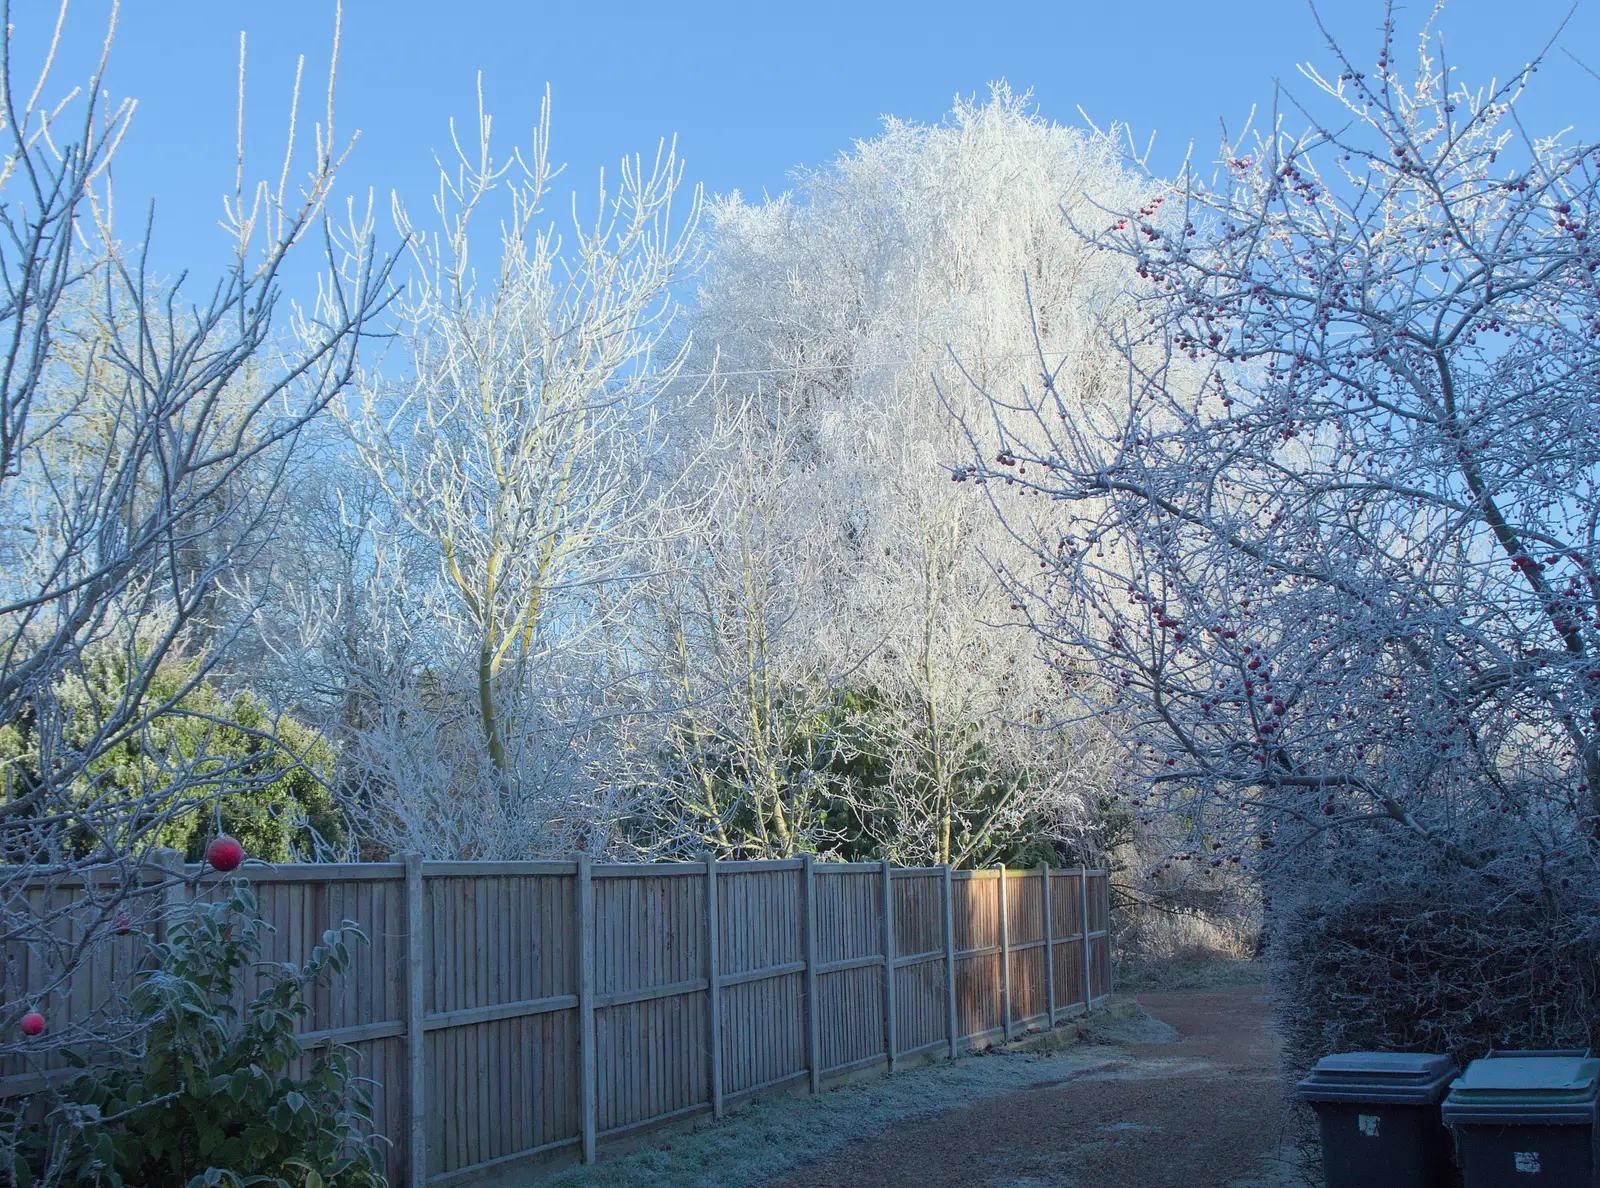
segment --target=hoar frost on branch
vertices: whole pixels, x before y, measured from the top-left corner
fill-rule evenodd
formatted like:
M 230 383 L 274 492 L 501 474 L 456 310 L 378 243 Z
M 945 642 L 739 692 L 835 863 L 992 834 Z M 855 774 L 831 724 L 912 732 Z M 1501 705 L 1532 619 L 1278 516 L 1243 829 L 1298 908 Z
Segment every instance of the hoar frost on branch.
M 324 121 L 318 121 L 309 172 L 295 183 L 294 118 L 282 169 L 272 181 L 246 186 L 243 149 L 224 224 L 235 246 L 231 266 L 202 303 L 190 304 L 179 281 L 162 284 L 147 266 L 148 241 L 132 249 L 113 233 L 109 166 L 133 111 L 108 99 L 103 82 L 115 13 L 94 75 L 58 102 L 47 98 L 67 8 L 61 4 L 50 50 L 36 79 L 17 77 L 10 5 L 0 5 L 0 139 L 0 523 L 0 719 L 6 733 L 0 808 L 0 946 L 6 958 L 0 1052 L 15 1053 L 15 1017 L 69 989 L 74 972 L 110 944 L 115 920 L 162 890 L 147 864 L 168 827 L 252 786 L 262 765 L 257 757 L 232 762 L 208 743 L 212 725 L 194 700 L 240 623 L 218 594 L 225 577 L 251 562 L 272 531 L 287 461 L 303 430 L 353 376 L 360 341 L 383 306 L 387 271 L 363 218 L 335 227 L 324 208 L 345 152 L 331 123 L 337 32 Z M 286 259 L 305 238 L 319 236 L 328 252 L 317 307 L 283 318 L 277 284 Z M 114 1038 L 106 1015 L 89 1013 L 49 1036 L 50 1047 L 88 1037 Z M 81 882 L 87 870 L 94 874 L 77 899 L 54 890 Z M 264 749 L 278 746 L 270 724 L 254 732 Z M 188 750 L 171 745 L 175 721 L 187 730 Z
M 410 669 L 372 693 L 376 722 L 357 736 L 360 753 L 370 770 L 372 829 L 392 845 L 450 857 L 522 856 L 604 844 L 593 832 L 616 814 L 588 804 L 584 722 L 604 699 L 599 654 L 620 604 L 611 589 L 630 575 L 627 560 L 646 521 L 654 396 L 679 370 L 681 347 L 656 358 L 676 308 L 668 288 L 693 262 L 699 194 L 674 218 L 683 167 L 665 144 L 652 162 L 624 159 L 618 189 L 601 187 L 592 221 L 581 219 L 575 201 L 570 245 L 540 219 L 551 181 L 547 98 L 529 153 L 499 162 L 490 151 L 490 119 L 480 111 L 475 146 L 456 144 L 457 166 L 441 173 L 437 233 L 420 232 L 397 199 L 394 219 L 410 245 L 414 267 L 409 291 L 396 305 L 400 366 L 368 376 L 344 415 L 361 463 L 379 483 L 392 513 L 387 533 L 395 574 L 412 568 L 401 555 L 424 556 L 432 577 L 407 590 Z M 497 197 L 506 201 L 491 272 L 479 275 L 470 252 L 471 230 Z
M 1061 726 L 1062 692 L 1057 676 L 1039 667 L 991 562 L 1017 554 L 1015 543 L 994 525 L 982 494 L 947 481 L 964 440 L 928 377 L 961 375 L 950 353 L 1000 388 L 1020 383 L 1034 370 L 1028 287 L 1044 298 L 1053 320 L 1041 331 L 1054 346 L 1084 360 L 1084 374 L 1114 380 L 1116 357 L 1075 350 L 1096 328 L 1095 307 L 1116 299 L 1123 265 L 1064 235 L 1063 211 L 1130 202 L 1141 191 L 1103 139 L 1047 123 L 1002 86 L 987 104 L 961 103 L 948 123 L 931 127 L 896 122 L 825 170 L 801 177 L 797 195 L 752 206 L 735 197 L 714 206 L 710 267 L 691 320 L 696 339 L 690 368 L 747 394 L 783 462 L 783 479 L 809 514 L 768 527 L 795 534 L 796 546 L 828 559 L 824 573 L 804 566 L 782 596 L 805 607 L 783 615 L 793 666 L 768 678 L 787 687 L 796 706 L 820 708 L 810 689 L 819 678 L 837 684 L 828 714 L 806 725 L 807 745 L 790 748 L 792 796 L 811 799 L 814 846 L 833 828 L 854 835 L 864 850 L 905 862 L 982 863 L 1014 849 L 1023 834 L 1069 846 L 1080 844 L 1094 797 L 1111 779 L 1113 761 L 1097 726 Z M 759 833 L 738 839 L 760 851 L 769 843 Z
M 1280 124 L 1225 145 L 1214 183 L 1191 178 L 1148 201 L 1114 210 L 1112 229 L 1075 219 L 1101 253 L 1135 266 L 1140 315 L 1104 319 L 1127 361 L 1124 393 L 1085 412 L 1074 374 L 1041 342 L 1044 379 L 1020 397 L 986 384 L 993 416 L 974 430 L 968 478 L 984 484 L 1033 558 L 1007 572 L 1045 650 L 1064 672 L 1099 675 L 1131 726 L 1141 787 L 1134 804 L 1183 822 L 1186 837 L 1171 861 L 1202 867 L 1241 862 L 1260 870 L 1288 909 L 1339 887 L 1396 903 L 1477 888 L 1481 928 L 1494 910 L 1553 912 L 1563 944 L 1582 937 L 1600 827 L 1600 490 L 1600 306 L 1596 147 L 1525 136 L 1513 107 L 1536 64 L 1493 91 L 1471 91 L 1452 78 L 1428 26 L 1413 73 L 1400 67 L 1391 12 L 1376 71 L 1364 72 L 1329 39 L 1337 72 L 1304 72 L 1330 116 L 1293 137 Z M 1471 1006 L 1449 1026 L 1500 1016 L 1470 983 L 1493 984 L 1493 971 L 1439 974 Z M 1516 924 L 1485 949 L 1530 957 L 1549 937 Z M 1036 521 L 1008 509 L 1019 494 L 1061 515 Z M 1353 976 L 1345 987 L 1378 1018 Z
M 637 659 L 638 682 L 631 695 L 638 712 L 621 718 L 614 739 L 619 757 L 608 777 L 633 790 L 638 823 L 628 835 L 644 852 L 785 855 L 826 846 L 825 802 L 815 787 L 835 746 L 830 731 L 840 687 L 860 664 L 815 650 L 825 591 L 837 572 L 836 556 L 827 548 L 811 475 L 798 459 L 805 449 L 780 398 L 748 396 L 714 378 L 693 400 L 684 430 L 665 457 L 670 486 L 659 501 L 657 526 L 639 563 L 643 572 L 634 598 L 626 652 Z

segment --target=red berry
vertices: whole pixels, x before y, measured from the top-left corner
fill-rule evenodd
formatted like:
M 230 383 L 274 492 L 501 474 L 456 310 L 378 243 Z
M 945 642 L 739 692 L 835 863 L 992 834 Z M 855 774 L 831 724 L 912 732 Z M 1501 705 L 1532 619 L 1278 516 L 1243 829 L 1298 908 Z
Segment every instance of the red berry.
M 238 868 L 244 859 L 245 853 L 242 844 L 232 837 L 222 836 L 210 842 L 205 851 L 205 859 L 215 869 L 222 872 L 230 872 Z
M 39 1012 L 28 1012 L 21 1018 L 20 1027 L 24 1034 L 30 1036 L 38 1036 L 45 1030 L 45 1019 Z

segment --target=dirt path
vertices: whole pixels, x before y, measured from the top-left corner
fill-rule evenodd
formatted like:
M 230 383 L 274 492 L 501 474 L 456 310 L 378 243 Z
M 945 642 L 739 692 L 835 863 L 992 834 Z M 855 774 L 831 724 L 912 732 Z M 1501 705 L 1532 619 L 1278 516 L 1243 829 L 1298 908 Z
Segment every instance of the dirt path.
M 1286 1118 L 1277 1075 L 1277 1047 L 1265 992 L 1260 986 L 1227 989 L 1140 994 L 1137 1001 L 1149 1014 L 1177 1032 L 1169 1042 L 1124 1044 L 1096 1050 L 1100 1057 L 1063 1077 L 928 1117 L 900 1122 L 876 1137 L 852 1143 L 833 1156 L 807 1165 L 781 1182 L 782 1188 L 939 1188 L 1165 1188 L 1284 1187 L 1298 1181 L 1281 1157 Z

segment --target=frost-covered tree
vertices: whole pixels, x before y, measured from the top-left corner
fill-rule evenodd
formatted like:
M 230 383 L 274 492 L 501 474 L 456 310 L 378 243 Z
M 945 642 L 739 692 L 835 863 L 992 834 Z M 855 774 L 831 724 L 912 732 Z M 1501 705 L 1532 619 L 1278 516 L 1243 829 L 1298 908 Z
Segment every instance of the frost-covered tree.
M 978 441 L 968 476 L 1004 495 L 1030 489 L 1065 512 L 1063 524 L 1011 523 L 1033 554 L 1010 570 L 1011 586 L 1061 670 L 1101 680 L 1134 734 L 1141 807 L 1182 823 L 1183 840 L 1168 861 L 1206 868 L 1242 863 L 1264 876 L 1297 973 L 1294 1016 L 1311 1043 L 1446 1043 L 1462 1051 L 1509 1039 L 1540 1047 L 1586 1035 L 1594 1017 L 1589 961 L 1600 822 L 1600 560 L 1597 555 L 1600 363 L 1600 156 L 1593 145 L 1524 137 L 1513 112 L 1532 65 L 1495 90 L 1473 90 L 1451 76 L 1428 27 L 1412 70 L 1401 65 L 1392 13 L 1375 69 L 1365 70 L 1330 41 L 1333 70 L 1305 75 L 1326 116 L 1294 136 L 1280 122 L 1226 144 L 1213 181 L 1194 178 L 1122 211 L 1109 229 L 1078 221 L 1087 242 L 1136 268 L 1142 320 L 1104 324 L 1129 359 L 1124 388 L 1086 418 L 1070 362 L 1021 395 L 989 388 L 1005 448 Z
M 838 687 L 856 665 L 814 648 L 827 591 L 837 574 L 837 544 L 827 539 L 811 470 L 801 462 L 802 447 L 781 398 L 748 395 L 716 380 L 702 389 L 657 463 L 663 482 L 647 547 L 641 550 L 623 651 L 635 671 L 615 738 L 618 761 L 608 765 L 606 780 L 629 789 L 638 819 L 628 836 L 650 852 L 695 852 L 708 848 L 729 856 L 786 856 L 825 845 L 827 801 L 820 772 L 834 753 Z
M 580 722 L 601 669 L 594 645 L 615 602 L 605 592 L 623 577 L 643 519 L 655 395 L 676 372 L 682 351 L 655 357 L 675 313 L 669 287 L 691 263 L 699 194 L 673 214 L 683 169 L 665 144 L 653 162 L 625 158 L 616 190 L 601 188 L 592 219 L 580 218 L 575 202 L 570 240 L 543 221 L 551 169 L 547 99 L 529 151 L 504 162 L 491 155 L 489 118 L 480 111 L 475 143 L 457 146 L 457 167 L 441 175 L 438 233 L 420 232 L 397 199 L 394 217 L 413 254 L 409 290 L 395 305 L 397 352 L 366 380 L 345 414 L 353 446 L 384 494 L 390 582 L 424 565 L 427 577 L 387 596 L 413 665 L 372 692 L 375 717 L 357 741 L 372 774 L 372 827 L 395 844 L 443 856 L 511 856 L 588 844 L 585 825 L 606 815 L 586 812 Z M 503 199 L 497 249 L 481 274 L 470 249 L 479 222 Z
M 0 725 L 0 1002 L 0 1054 L 28 1053 L 13 1023 L 30 1006 L 45 1010 L 73 990 L 73 974 L 110 938 L 117 914 L 164 890 L 148 863 L 175 823 L 215 815 L 227 794 L 277 782 L 278 766 L 252 746 L 275 747 L 270 715 L 256 711 L 249 744 L 184 745 L 172 733 L 179 723 L 202 736 L 229 725 L 205 694 L 240 621 L 216 596 L 226 578 L 251 562 L 274 531 L 278 492 L 301 433 L 353 377 L 363 337 L 384 302 L 387 272 L 364 220 L 339 229 L 324 214 L 344 149 L 333 128 L 333 68 L 308 170 L 298 177 L 292 119 L 289 149 L 271 180 L 250 186 L 241 144 L 236 188 L 224 205 L 234 258 L 198 302 L 183 277 L 167 283 L 146 267 L 147 244 L 129 244 L 112 227 L 109 166 L 133 110 L 109 102 L 102 84 L 114 17 L 97 68 L 82 88 L 59 89 L 51 76 L 56 51 L 70 35 L 62 3 L 43 64 L 29 74 L 16 57 L 11 5 L 0 4 Z M 281 309 L 278 286 L 286 262 L 308 236 L 329 248 L 317 308 Z M 86 1014 L 50 1033 L 49 1046 L 81 1039 L 139 1042 L 115 1025 L 114 1012 Z
M 873 778 L 840 784 L 855 830 L 865 830 L 876 851 L 903 861 L 991 862 L 1025 833 L 1074 841 L 1108 761 L 1091 729 L 1061 727 L 1065 698 L 1056 677 L 1034 661 L 1033 647 L 992 567 L 1017 551 L 976 489 L 948 481 L 963 446 L 956 418 L 966 407 L 963 367 L 993 389 L 1015 388 L 1035 372 L 1034 330 L 1057 352 L 1070 353 L 1088 386 L 1117 384 L 1116 358 L 1094 346 L 1098 312 L 1120 295 L 1123 263 L 1064 234 L 1065 219 L 1136 202 L 1141 184 L 1119 165 L 1108 139 L 1046 122 L 1031 113 L 1025 99 L 999 87 L 986 104 L 960 102 L 946 122 L 931 127 L 896 121 L 825 169 L 800 176 L 795 193 L 754 206 L 734 196 L 712 207 L 712 260 L 693 314 L 695 372 L 707 370 L 715 352 L 720 376 L 785 412 L 784 447 L 801 476 L 796 491 L 818 511 L 810 532 L 828 559 L 828 580 L 809 593 L 807 655 L 823 658 L 826 672 L 848 674 L 859 716 L 839 737 L 842 748 L 876 752 Z M 797 688 L 810 678 L 798 670 L 785 676 Z

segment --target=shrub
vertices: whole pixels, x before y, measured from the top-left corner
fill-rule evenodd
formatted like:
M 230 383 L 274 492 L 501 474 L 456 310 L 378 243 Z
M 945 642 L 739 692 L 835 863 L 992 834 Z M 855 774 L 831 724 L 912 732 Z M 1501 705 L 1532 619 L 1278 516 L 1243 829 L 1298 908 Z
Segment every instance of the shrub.
M 1323 891 L 1283 911 L 1273 939 L 1279 1020 L 1283 1033 L 1287 1070 L 1297 1075 L 1328 1052 L 1373 1049 L 1446 1052 L 1463 1064 L 1493 1048 L 1600 1047 L 1600 941 L 1592 909 L 1558 879 L 1460 874 L 1448 880 L 1417 881 L 1411 890 L 1377 882 Z
M 306 1059 L 294 1025 L 307 1015 L 306 992 L 347 968 L 349 939 L 362 939 L 351 925 L 326 932 L 304 965 L 263 966 L 268 985 L 242 1006 L 241 973 L 256 961 L 267 924 L 257 917 L 253 895 L 244 880 L 234 880 L 225 901 L 196 906 L 173 926 L 168 941 L 151 945 L 149 970 L 129 997 L 129 1009 L 146 1038 L 142 1058 L 121 1064 L 89 1064 L 80 1053 L 68 1055 L 83 1071 L 53 1101 L 25 1104 L 11 1123 L 21 1128 L 12 1174 L 18 1185 L 61 1183 L 104 1186 L 164 1185 L 299 1188 L 382 1188 L 385 1183 L 371 1131 L 371 1101 L 338 1050 L 315 1057 L 304 1075 L 294 1075 Z M 28 1109 L 45 1110 L 43 1124 L 25 1125 Z
M 320 845 L 338 847 L 345 839 L 344 825 L 332 791 L 335 750 L 317 731 L 286 714 L 275 714 L 248 690 L 228 695 L 193 661 L 167 658 L 149 675 L 131 665 L 129 651 L 109 645 L 86 648 L 78 667 L 51 692 L 68 720 L 62 734 L 81 753 L 95 752 L 73 783 L 73 797 L 78 804 L 99 800 L 146 806 L 132 821 L 155 845 L 179 849 L 190 862 L 200 861 L 207 843 L 220 832 L 239 838 L 253 856 L 271 862 L 288 862 L 316 853 Z M 40 734 L 29 713 L 0 726 L 0 780 L 9 790 L 38 787 Z M 128 695 L 136 678 L 144 680 L 146 723 L 111 744 L 96 744 L 98 726 Z M 106 839 L 85 824 L 70 839 L 73 854 L 89 853 L 108 841 L 125 850 L 132 833 Z

